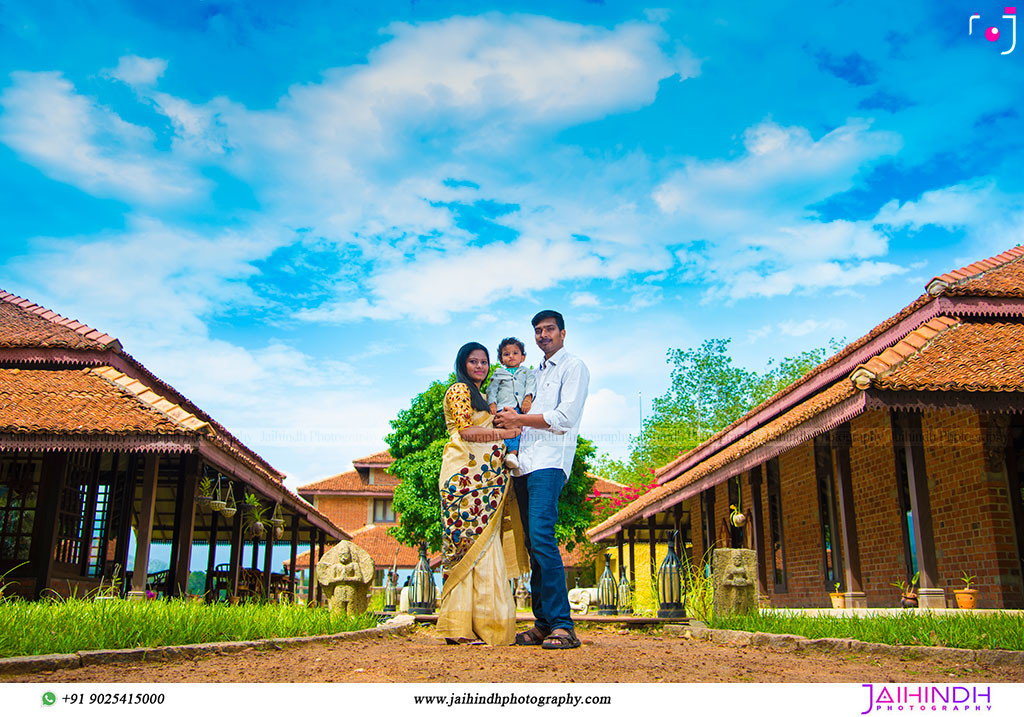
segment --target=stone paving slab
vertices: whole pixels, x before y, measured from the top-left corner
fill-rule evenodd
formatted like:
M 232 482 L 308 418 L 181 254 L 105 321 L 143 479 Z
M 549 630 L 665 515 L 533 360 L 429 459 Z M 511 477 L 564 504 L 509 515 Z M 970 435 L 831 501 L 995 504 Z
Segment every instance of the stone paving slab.
M 1024 652 L 1009 650 L 973 649 L 909 645 L 890 645 L 843 638 L 820 638 L 812 639 L 797 635 L 762 633 L 754 633 L 732 630 L 712 629 L 697 621 L 691 621 L 689 625 L 665 625 L 665 635 L 708 641 L 723 645 L 765 647 L 777 650 L 786 651 L 851 652 L 892 656 L 900 658 L 919 658 L 923 657 L 961 661 L 969 661 L 988 666 L 1024 666 Z
M 410 632 L 415 624 L 410 615 L 399 615 L 384 625 L 363 630 L 328 635 L 270 638 L 261 640 L 206 643 L 187 645 L 119 649 L 115 650 L 86 650 L 75 653 L 12 657 L 0 659 L 0 675 L 22 674 L 109 664 L 163 661 L 179 659 L 194 659 L 211 654 L 229 654 L 251 649 L 279 649 L 313 643 L 361 640 Z

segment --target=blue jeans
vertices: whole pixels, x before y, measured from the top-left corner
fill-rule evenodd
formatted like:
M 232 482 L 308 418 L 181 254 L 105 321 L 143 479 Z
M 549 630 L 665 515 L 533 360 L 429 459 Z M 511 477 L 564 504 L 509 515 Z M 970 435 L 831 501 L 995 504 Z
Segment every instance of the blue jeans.
M 529 552 L 532 572 L 531 581 L 532 603 L 536 627 L 545 632 L 560 628 L 570 630 L 574 628 L 568 601 L 564 567 L 555 537 L 555 525 L 557 521 L 559 496 L 566 482 L 566 475 L 561 469 L 539 469 L 513 480 L 524 530 L 526 534 L 525 544 Z
M 519 450 L 520 441 L 520 437 L 519 436 L 509 439 L 504 439 L 505 446 L 507 452 L 515 451 Z M 521 414 L 522 412 L 520 405 L 515 407 L 516 412 Z

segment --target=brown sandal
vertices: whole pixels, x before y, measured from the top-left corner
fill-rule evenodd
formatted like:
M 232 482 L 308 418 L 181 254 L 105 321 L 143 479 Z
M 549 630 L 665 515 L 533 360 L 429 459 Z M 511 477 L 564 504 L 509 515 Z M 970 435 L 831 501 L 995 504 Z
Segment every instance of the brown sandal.
M 540 646 L 548 635 L 535 626 L 527 630 L 516 634 L 514 644 L 520 646 Z
M 542 649 L 573 649 L 581 646 L 581 642 L 576 636 L 573 630 L 567 630 L 565 635 L 559 635 L 551 633 L 547 635 L 542 644 Z

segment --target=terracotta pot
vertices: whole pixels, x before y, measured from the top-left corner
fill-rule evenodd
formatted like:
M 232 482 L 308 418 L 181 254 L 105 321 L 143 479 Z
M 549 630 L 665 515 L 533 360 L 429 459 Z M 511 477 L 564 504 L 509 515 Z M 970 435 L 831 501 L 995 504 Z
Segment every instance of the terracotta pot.
M 907 608 L 914 608 L 918 607 L 918 598 L 916 593 L 905 593 L 901 595 L 900 602 L 902 607 Z
M 830 593 L 829 595 L 831 600 L 832 608 L 835 609 L 845 609 L 845 595 L 842 593 Z
M 971 610 L 976 607 L 977 593 L 977 589 L 955 589 L 954 592 L 958 608 L 965 610 Z

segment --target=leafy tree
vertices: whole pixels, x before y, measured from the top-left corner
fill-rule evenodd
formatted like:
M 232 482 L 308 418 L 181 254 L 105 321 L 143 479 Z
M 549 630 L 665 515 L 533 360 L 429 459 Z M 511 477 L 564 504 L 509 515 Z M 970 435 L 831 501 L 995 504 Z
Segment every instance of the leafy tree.
M 632 437 L 630 454 L 624 461 L 602 456 L 598 461 L 598 471 L 607 478 L 633 485 L 641 485 L 650 479 L 654 467 L 665 464 L 704 441 L 821 363 L 829 350 L 838 350 L 842 345 L 833 339 L 827 348 L 818 348 L 778 361 L 771 359 L 763 374 L 734 365 L 728 351 L 730 339 L 710 339 L 697 348 L 668 350 L 667 361 L 672 365 L 670 386 L 666 393 L 654 400 L 652 413 L 644 422 L 639 434 Z
M 393 430 L 385 439 L 394 458 L 390 470 L 400 481 L 394 492 L 393 506 L 400 522 L 388 530 L 390 534 L 404 544 L 413 546 L 425 541 L 432 552 L 440 549 L 442 536 L 441 508 L 438 484 L 443 449 L 449 438 L 445 428 L 443 410 L 443 398 L 447 387 L 455 381 L 452 374 L 446 383 L 435 381 L 423 392 L 413 398 L 409 408 L 402 410 L 390 424 Z M 591 490 L 594 480 L 587 475 L 596 449 L 588 439 L 580 438 L 577 443 L 575 458 L 569 481 L 561 495 L 559 503 L 559 518 L 556 524 L 556 538 L 571 551 L 576 543 L 584 540 L 584 534 L 591 521 L 592 508 L 584 498 Z

